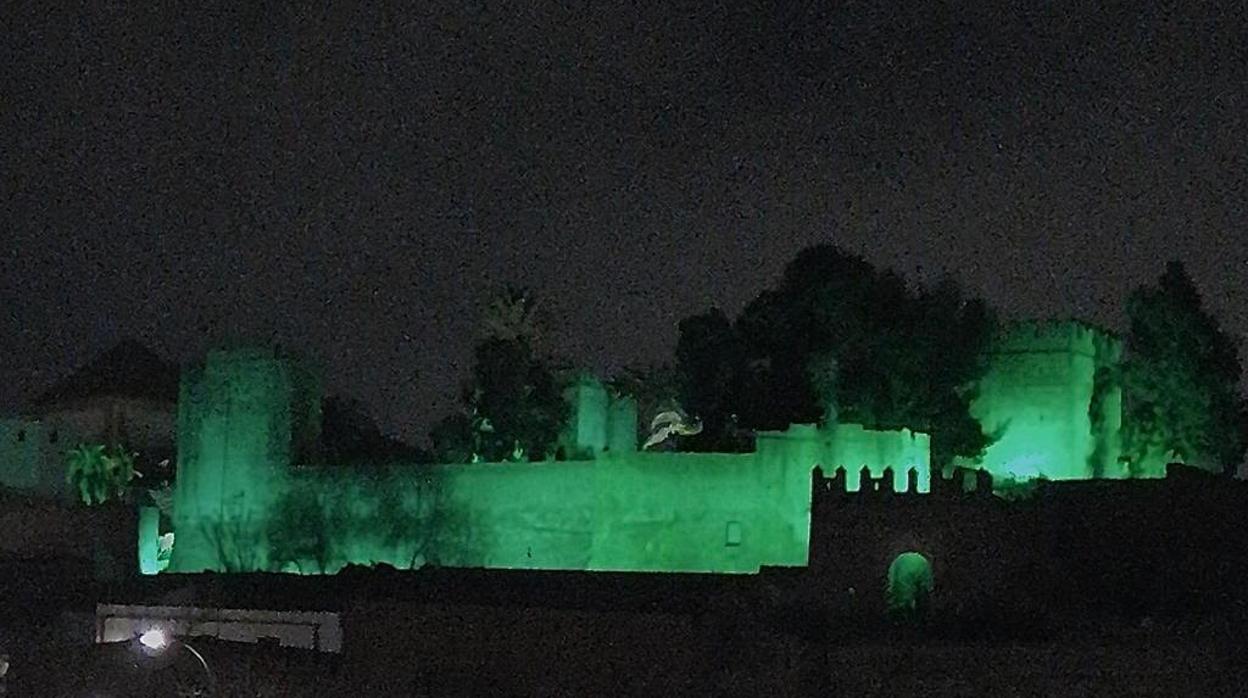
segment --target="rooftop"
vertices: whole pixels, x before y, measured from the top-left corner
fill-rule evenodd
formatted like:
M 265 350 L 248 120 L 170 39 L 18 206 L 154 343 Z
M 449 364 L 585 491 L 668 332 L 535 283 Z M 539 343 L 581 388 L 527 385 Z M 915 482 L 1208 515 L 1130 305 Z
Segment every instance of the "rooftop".
M 172 403 L 177 401 L 180 374 L 177 367 L 167 363 L 147 347 L 133 340 L 124 340 L 56 383 L 33 402 L 36 407 L 42 408 L 95 397 L 117 397 L 146 399 Z

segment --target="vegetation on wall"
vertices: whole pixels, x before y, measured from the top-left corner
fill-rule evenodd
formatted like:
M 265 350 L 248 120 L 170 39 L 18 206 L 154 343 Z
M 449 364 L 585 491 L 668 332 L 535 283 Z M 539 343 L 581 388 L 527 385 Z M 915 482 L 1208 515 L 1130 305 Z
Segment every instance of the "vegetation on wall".
M 1180 262 L 1170 262 L 1157 283 L 1137 289 L 1128 300 L 1127 358 L 1123 366 L 1124 404 L 1124 454 L 1135 468 L 1159 459 L 1180 461 L 1217 472 L 1233 472 L 1243 458 L 1245 443 L 1243 430 L 1245 402 L 1239 391 L 1241 367 L 1236 340 L 1221 329 L 1216 319 L 1206 310 L 1196 286 Z
M 289 567 L 301 574 L 322 574 L 330 572 L 336 553 L 336 524 L 340 518 L 334 491 L 327 488 L 310 487 L 302 480 L 290 484 L 278 499 L 267 525 L 270 564 L 275 571 L 286 571 Z
M 418 474 L 407 468 L 375 470 L 363 476 L 349 471 L 304 470 L 288 481 L 267 521 L 265 535 L 269 550 L 269 570 L 302 574 L 332 574 L 349 564 L 374 564 L 382 561 L 400 570 L 442 565 L 448 553 L 456 564 L 483 564 L 485 551 L 481 548 L 482 534 L 468 525 L 468 513 L 450 501 L 443 485 L 441 471 L 433 467 Z
M 219 513 L 206 524 L 204 531 L 207 543 L 211 548 L 220 570 L 229 573 L 239 573 L 260 570 L 261 548 L 256 544 L 264 539 L 262 525 L 246 505 L 245 493 L 237 493 L 222 500 Z

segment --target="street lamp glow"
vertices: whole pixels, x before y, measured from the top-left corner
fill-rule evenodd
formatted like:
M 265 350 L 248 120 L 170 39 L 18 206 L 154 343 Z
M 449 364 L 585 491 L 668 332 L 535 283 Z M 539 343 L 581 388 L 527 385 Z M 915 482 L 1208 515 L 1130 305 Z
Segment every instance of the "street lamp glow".
M 139 644 L 150 657 L 161 656 L 176 642 L 179 648 L 185 650 L 195 657 L 204 670 L 208 681 L 209 691 L 207 695 L 218 696 L 216 677 L 204 656 L 199 651 L 184 640 L 179 639 L 175 640 L 163 627 L 152 627 L 141 633 L 137 639 Z M 177 656 L 172 652 L 170 656 Z
M 139 637 L 140 644 L 147 649 L 156 652 L 164 651 L 169 645 L 169 639 L 165 631 L 159 628 L 150 628 L 142 633 Z

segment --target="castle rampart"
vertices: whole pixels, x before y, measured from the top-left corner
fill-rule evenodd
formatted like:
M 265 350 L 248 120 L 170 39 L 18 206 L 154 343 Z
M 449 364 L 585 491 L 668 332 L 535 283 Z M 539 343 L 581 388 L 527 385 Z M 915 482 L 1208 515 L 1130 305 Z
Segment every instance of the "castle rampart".
M 401 568 L 436 565 L 520 569 L 753 573 L 766 566 L 806 565 L 809 543 L 812 468 L 843 463 L 893 477 L 899 489 L 927 490 L 927 436 L 908 432 L 872 432 L 851 424 L 824 431 L 810 424 L 758 435 L 756 452 L 739 454 L 637 453 L 634 443 L 609 447 L 611 422 L 577 406 L 573 434 L 594 452 L 594 459 L 524 463 L 491 463 L 347 468 L 299 465 L 299 415 L 309 413 L 295 363 L 269 353 L 212 353 L 204 366 L 186 373 L 180 410 L 180 468 L 173 521 L 176 540 L 170 571 L 226 570 L 331 573 L 348 564 L 387 564 Z M 589 401 L 601 411 L 612 410 L 611 401 Z M 626 404 L 618 421 L 634 420 Z

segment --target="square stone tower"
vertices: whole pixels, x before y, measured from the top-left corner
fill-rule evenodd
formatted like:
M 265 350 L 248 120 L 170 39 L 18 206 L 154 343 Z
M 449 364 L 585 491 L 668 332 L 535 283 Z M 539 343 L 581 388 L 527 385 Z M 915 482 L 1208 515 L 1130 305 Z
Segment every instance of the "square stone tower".
M 624 455 L 637 452 L 637 403 L 630 397 L 615 395 L 598 379 L 582 375 L 565 390 L 564 395 L 571 409 L 568 426 L 561 439 L 561 444 L 568 457 L 575 460 L 602 458 L 605 454 Z
M 230 560 L 230 554 L 263 550 L 263 531 L 275 496 L 290 465 L 310 456 L 320 428 L 320 390 L 313 374 L 295 361 L 269 349 L 242 349 L 210 352 L 204 364 L 184 371 L 178 408 L 178 470 L 174 495 L 173 518 L 175 539 L 170 570 L 185 572 L 262 564 L 259 560 Z
M 1021 481 L 1041 477 L 1056 480 L 1069 480 L 1126 476 L 1120 464 L 1121 392 L 1106 377 L 1121 360 L 1121 342 L 1106 332 L 1076 321 L 1021 322 L 1007 328 L 993 345 L 990 366 L 971 411 L 988 434 L 998 437 L 978 463 L 960 463 L 985 468 L 997 479 Z

